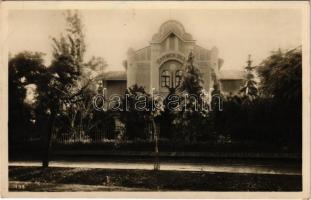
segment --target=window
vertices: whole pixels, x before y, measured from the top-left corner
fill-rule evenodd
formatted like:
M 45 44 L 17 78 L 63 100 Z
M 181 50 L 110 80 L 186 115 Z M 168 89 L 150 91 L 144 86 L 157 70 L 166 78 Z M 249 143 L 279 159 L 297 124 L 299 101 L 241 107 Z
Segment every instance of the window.
M 173 34 L 172 33 L 169 37 L 169 50 L 175 50 L 175 35 Z
M 182 71 L 181 70 L 177 70 L 175 76 L 175 82 L 176 86 L 179 86 L 182 79 Z
M 162 72 L 161 77 L 161 86 L 164 87 L 169 87 L 170 85 L 170 75 L 169 71 L 166 70 Z

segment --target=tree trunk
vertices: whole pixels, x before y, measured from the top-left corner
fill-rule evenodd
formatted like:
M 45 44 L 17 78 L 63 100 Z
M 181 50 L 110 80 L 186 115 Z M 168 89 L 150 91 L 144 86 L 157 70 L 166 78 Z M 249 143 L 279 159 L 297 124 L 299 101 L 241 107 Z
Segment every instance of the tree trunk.
M 56 113 L 53 109 L 51 112 L 51 115 L 48 121 L 48 124 L 46 132 L 43 135 L 43 150 L 42 163 L 42 167 L 48 167 L 49 165 L 50 150 L 52 134 L 53 130 L 54 122 Z
M 152 120 L 152 128 L 155 141 L 155 157 L 154 170 L 156 171 L 160 170 L 160 162 L 159 157 L 158 142 L 158 138 L 159 136 L 157 132 L 156 127 L 154 120 L 153 118 Z

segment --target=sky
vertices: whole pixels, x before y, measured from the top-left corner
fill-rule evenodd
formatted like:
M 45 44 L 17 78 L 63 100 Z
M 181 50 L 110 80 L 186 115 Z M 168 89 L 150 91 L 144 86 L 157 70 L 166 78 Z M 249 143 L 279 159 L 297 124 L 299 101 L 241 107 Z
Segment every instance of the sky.
M 136 50 L 148 46 L 153 34 L 157 33 L 161 24 L 170 19 L 177 20 L 184 25 L 186 32 L 190 33 L 196 41 L 196 44 L 208 49 L 216 46 L 219 51 L 219 57 L 224 59 L 223 70 L 238 69 L 245 67 L 248 56 L 250 53 L 256 66 L 274 50 L 295 48 L 302 43 L 302 18 L 300 10 L 290 9 L 281 9 L 277 10 L 261 9 L 245 9 L 241 10 L 237 9 L 231 10 L 232 9 L 176 10 L 172 9 L 154 10 L 136 10 L 132 9 L 124 10 L 116 10 L 81 10 L 80 12 L 84 26 L 85 38 L 87 47 L 86 52 L 86 60 L 93 56 L 98 56 L 102 57 L 107 61 L 109 70 L 118 70 L 123 69 L 122 62 L 126 59 L 127 51 L 130 47 Z M 47 66 L 50 62 L 51 58 L 51 37 L 57 37 L 65 30 L 65 19 L 62 11 L 58 10 L 20 10 L 18 11 L 10 11 L 9 16 L 9 32 L 8 36 L 9 44 L 9 52 L 13 55 L 24 50 L 44 52 Z

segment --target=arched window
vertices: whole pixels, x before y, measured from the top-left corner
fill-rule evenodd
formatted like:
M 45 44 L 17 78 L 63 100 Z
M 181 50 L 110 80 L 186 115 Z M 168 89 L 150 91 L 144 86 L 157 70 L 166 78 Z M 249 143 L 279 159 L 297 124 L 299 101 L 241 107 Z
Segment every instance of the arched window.
M 177 70 L 175 74 L 175 82 L 176 86 L 179 86 L 181 82 L 182 78 L 182 71 L 181 70 Z
M 172 32 L 172 35 L 171 33 L 168 39 L 169 39 L 169 50 L 175 50 L 175 36 Z
M 166 70 L 162 72 L 161 77 L 161 86 L 163 87 L 167 87 L 165 86 L 169 87 L 170 85 L 170 75 L 169 71 Z

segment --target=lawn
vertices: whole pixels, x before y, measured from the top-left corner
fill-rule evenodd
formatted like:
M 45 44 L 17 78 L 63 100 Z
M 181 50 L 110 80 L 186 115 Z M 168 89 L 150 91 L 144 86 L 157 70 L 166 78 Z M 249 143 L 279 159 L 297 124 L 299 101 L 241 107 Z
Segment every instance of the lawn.
M 302 177 L 298 175 L 281 175 L 259 174 L 230 173 L 196 172 L 166 171 L 134 170 L 93 169 L 77 168 L 52 168 L 30 167 L 9 167 L 9 171 L 10 191 L 113 191 L 144 191 L 149 190 L 172 191 L 301 191 L 302 187 Z

